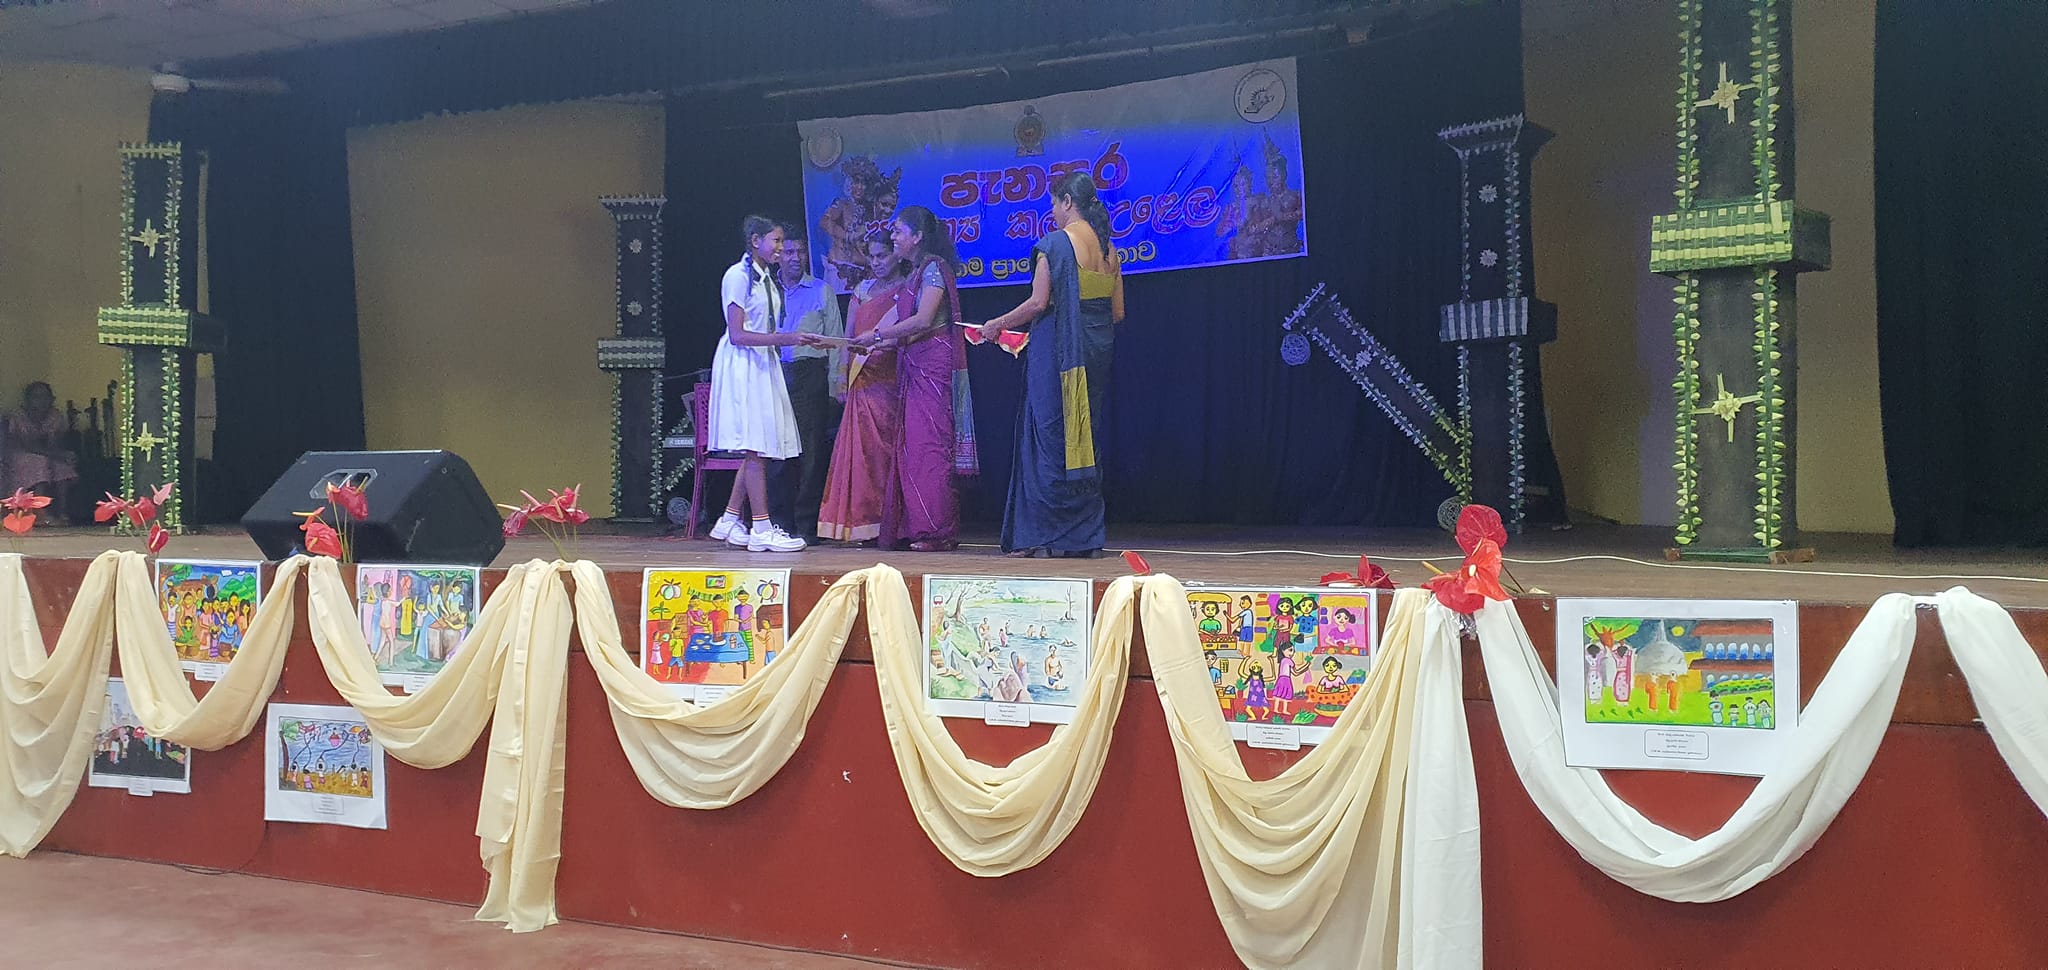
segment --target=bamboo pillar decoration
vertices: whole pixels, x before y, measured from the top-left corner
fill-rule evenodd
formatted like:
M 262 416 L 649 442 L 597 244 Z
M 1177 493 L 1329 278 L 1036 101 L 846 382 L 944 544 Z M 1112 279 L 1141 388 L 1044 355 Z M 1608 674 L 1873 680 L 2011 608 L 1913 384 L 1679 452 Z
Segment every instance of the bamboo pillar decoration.
M 597 347 L 598 366 L 615 377 L 612 430 L 614 459 L 612 482 L 613 519 L 619 521 L 649 522 L 662 515 L 662 376 L 667 356 L 661 321 L 661 213 L 664 197 L 605 198 L 600 201 L 615 220 L 615 293 L 616 337 L 599 340 Z
M 1811 560 L 1813 550 L 1796 548 L 1796 273 L 1828 268 L 1830 227 L 1825 216 L 1794 204 L 1791 27 L 1788 0 L 1679 0 L 1682 59 L 1678 95 L 1676 211 L 1651 221 L 1650 269 L 1676 280 L 1674 327 L 1677 353 L 1675 457 L 1678 515 L 1673 558 L 1774 562 Z
M 121 462 L 123 495 L 174 482 L 179 486 L 161 513 L 161 525 L 173 532 L 183 531 L 196 487 L 191 396 L 197 354 L 217 351 L 225 340 L 222 326 L 196 312 L 197 245 L 195 187 L 187 181 L 187 154 L 178 143 L 122 145 L 121 289 L 119 306 L 100 308 L 96 319 L 98 342 L 124 350 L 118 413 L 114 431 Z

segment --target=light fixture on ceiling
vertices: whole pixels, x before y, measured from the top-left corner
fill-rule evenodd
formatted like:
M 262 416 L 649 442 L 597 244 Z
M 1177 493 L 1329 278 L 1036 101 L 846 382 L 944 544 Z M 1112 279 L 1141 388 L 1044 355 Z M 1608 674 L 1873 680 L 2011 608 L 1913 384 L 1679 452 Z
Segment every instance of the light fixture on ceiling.
M 238 93 L 279 95 L 288 93 L 289 88 L 281 79 L 262 77 L 234 78 L 196 78 L 185 75 L 177 63 L 165 63 L 151 77 L 151 86 L 157 93 L 168 95 L 183 95 L 193 91 L 216 91 Z

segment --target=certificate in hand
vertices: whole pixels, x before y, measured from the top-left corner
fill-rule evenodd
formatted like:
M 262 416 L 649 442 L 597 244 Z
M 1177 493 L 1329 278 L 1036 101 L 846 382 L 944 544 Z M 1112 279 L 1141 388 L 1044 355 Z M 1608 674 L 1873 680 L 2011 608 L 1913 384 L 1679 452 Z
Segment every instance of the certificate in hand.
M 1029 341 L 1029 332 L 1003 331 L 992 341 L 1013 356 L 1018 356 Z M 991 342 L 982 336 L 979 325 L 965 322 L 957 322 L 958 326 L 967 328 L 965 337 L 968 344 L 979 345 Z

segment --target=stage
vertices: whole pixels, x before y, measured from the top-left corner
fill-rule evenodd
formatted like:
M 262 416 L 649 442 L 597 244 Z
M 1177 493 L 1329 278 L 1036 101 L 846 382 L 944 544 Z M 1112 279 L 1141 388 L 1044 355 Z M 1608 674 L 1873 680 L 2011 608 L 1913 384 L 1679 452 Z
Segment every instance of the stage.
M 652 528 L 620 527 L 603 531 L 593 524 L 573 552 L 612 571 L 659 566 L 773 566 L 826 577 L 883 562 L 910 576 L 947 573 L 1112 579 L 1131 572 L 1117 551 L 1139 550 L 1155 570 L 1191 583 L 1314 584 L 1325 572 L 1354 572 L 1359 554 L 1371 556 L 1401 586 L 1418 585 L 1431 574 L 1417 560 L 1429 557 L 1446 570 L 1460 557 L 1450 534 L 1434 529 L 1260 528 L 1221 526 L 1115 526 L 1111 550 L 1098 560 L 1015 560 L 1000 555 L 993 531 L 967 534 L 963 548 L 953 553 L 889 552 L 824 544 L 795 555 L 752 554 L 709 541 L 659 537 Z M 1804 541 L 1819 551 L 1819 561 L 1807 564 L 1760 566 L 1666 562 L 1667 529 L 1595 525 L 1559 531 L 1534 531 L 1512 537 L 1506 550 L 1510 572 L 1526 587 L 1556 596 L 1604 596 L 1787 599 L 1813 604 L 1864 606 L 1888 592 L 1930 594 L 1962 584 L 2010 609 L 2048 609 L 2048 558 L 2013 550 L 1897 551 L 1884 536 L 1808 534 Z M 139 539 L 110 538 L 103 529 L 38 529 L 18 545 L 29 558 L 88 558 L 108 548 L 139 548 Z M 175 538 L 162 555 L 174 558 L 260 560 L 255 544 L 230 527 L 211 527 L 197 534 Z M 491 565 L 499 569 L 531 558 L 555 559 L 557 551 L 543 538 L 528 536 L 512 540 Z
M 568 766 L 558 904 L 561 917 L 930 966 L 1006 968 L 1028 966 L 1211 967 L 1235 963 L 1195 859 L 1165 721 L 1140 636 L 1102 780 L 1088 811 L 1061 849 L 1040 865 L 997 881 L 963 875 L 932 847 L 909 806 L 890 747 L 866 625 L 857 621 L 797 753 L 758 793 L 723 811 L 678 811 L 649 798 L 625 759 L 599 681 L 572 637 L 567 689 Z M 1940 914 L 2048 905 L 2029 874 L 2048 864 L 2048 846 L 2009 838 L 2039 817 L 1992 747 L 1934 619 L 1926 612 L 1883 747 L 1846 811 L 1804 861 L 1739 900 L 1711 907 L 1660 902 L 1597 875 L 1555 835 L 1524 793 L 1503 747 L 1478 650 L 1466 644 L 1463 678 L 1485 839 L 1483 878 L 1488 953 L 1517 966 L 1569 965 L 1604 944 L 1642 953 L 1708 952 L 1740 933 L 1777 939 L 1773 958 L 1789 964 L 2031 964 L 2029 941 Z M 209 867 L 471 905 L 483 897 L 474 833 L 484 748 L 438 772 L 391 763 L 388 832 L 263 822 L 263 745 L 252 739 L 193 756 L 192 794 L 138 799 L 114 789 L 82 788 L 45 843 L 45 849 Z M 1595 528 L 1517 537 L 1510 545 L 1522 583 L 1562 595 L 1798 598 L 1801 602 L 1801 691 L 1810 698 L 1873 598 L 1888 592 L 1934 592 L 1952 580 L 1885 578 L 1943 573 L 2048 578 L 2048 567 L 2010 554 L 1941 557 L 1894 554 L 1869 542 L 1819 540 L 1820 564 L 1766 569 L 1663 564 L 1661 531 Z M 925 573 L 1065 575 L 1107 580 L 1129 572 L 1123 560 L 1017 561 L 982 547 L 931 556 L 824 547 L 796 556 L 750 556 L 707 542 L 602 534 L 581 539 L 581 555 L 601 563 L 622 626 L 636 622 L 641 568 L 651 565 L 770 564 L 792 569 L 791 607 L 799 625 L 837 575 L 881 560 L 906 573 L 914 597 Z M 1456 550 L 1447 533 L 1248 529 L 1118 530 L 1115 540 L 1145 552 L 1154 568 L 1192 581 L 1311 585 L 1326 571 L 1354 569 L 1356 552 L 1376 553 L 1405 586 L 1423 578 L 1415 559 Z M 1615 790 L 1657 822 L 1696 837 L 1719 827 L 1757 784 L 1753 778 L 1667 772 L 1607 772 Z M 27 576 L 45 638 L 54 643 L 92 554 L 140 541 L 77 530 L 25 539 Z M 970 757 L 1004 764 L 1050 739 L 1050 725 L 1008 728 L 955 719 L 946 726 Z M 274 701 L 338 703 L 300 615 Z M 2004 579 L 1969 584 L 2010 608 L 2029 642 L 2048 645 L 2048 588 Z M 1921 857 L 2000 861 L 1958 868 L 1966 878 L 1884 879 L 1900 831 L 1912 831 Z M 166 556 L 255 558 L 247 538 L 218 532 L 173 540 Z M 1539 595 L 1518 603 L 1539 655 L 1553 656 L 1553 602 Z M 1238 746 L 1252 777 L 1272 778 L 1303 756 Z M 1845 909 L 1865 915 L 1857 924 L 1911 928 L 1909 936 L 1814 931 Z M 518 539 L 497 564 L 555 555 L 545 540 Z M 483 579 L 487 596 L 504 575 L 493 569 Z

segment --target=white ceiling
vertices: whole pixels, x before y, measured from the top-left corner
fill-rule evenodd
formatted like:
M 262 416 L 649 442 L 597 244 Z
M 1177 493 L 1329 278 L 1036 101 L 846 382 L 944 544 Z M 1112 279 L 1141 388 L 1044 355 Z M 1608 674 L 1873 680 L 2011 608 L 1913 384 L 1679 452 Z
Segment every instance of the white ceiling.
M 45 5 L 0 9 L 0 58 L 46 59 L 153 68 L 165 62 L 188 62 L 419 31 L 592 3 L 597 0 L 66 0 Z

